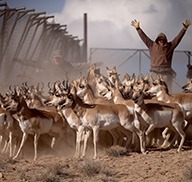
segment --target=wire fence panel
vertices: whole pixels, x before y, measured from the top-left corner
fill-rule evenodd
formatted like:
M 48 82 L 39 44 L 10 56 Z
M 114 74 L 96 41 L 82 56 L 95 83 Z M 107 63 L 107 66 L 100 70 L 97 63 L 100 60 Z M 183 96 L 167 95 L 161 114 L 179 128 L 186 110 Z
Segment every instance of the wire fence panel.
M 23 81 L 29 81 L 32 83 L 36 83 L 40 81 L 49 81 L 49 78 L 55 79 L 57 78 L 53 76 L 59 71 L 61 71 L 63 75 L 61 75 L 62 79 L 66 77 L 66 68 L 64 62 L 77 63 L 81 63 L 86 61 L 83 55 L 83 45 L 77 36 L 69 35 L 67 31 L 67 25 L 56 24 L 53 19 L 52 23 L 47 19 L 54 18 L 54 16 L 45 16 L 46 12 L 33 12 L 36 10 L 26 10 L 23 8 L 9 8 L 7 4 L 5 5 L 0 7 L 0 76 L 0 85 L 2 88 L 11 84 L 19 84 Z M 55 72 L 48 72 L 49 68 L 46 68 L 49 64 L 51 68 L 53 54 L 55 50 L 61 50 L 62 60 L 63 64 L 57 69 L 55 69 Z M 42 74 L 48 80 L 43 80 Z M 72 70 L 67 70 L 71 75 Z M 80 73 L 79 69 L 77 74 Z M 40 73 L 44 71 L 45 73 Z

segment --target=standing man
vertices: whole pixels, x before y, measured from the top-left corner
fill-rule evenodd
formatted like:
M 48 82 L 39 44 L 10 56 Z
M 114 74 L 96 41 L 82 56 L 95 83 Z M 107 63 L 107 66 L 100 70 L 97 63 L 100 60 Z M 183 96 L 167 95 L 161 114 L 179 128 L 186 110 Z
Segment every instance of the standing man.
M 151 40 L 143 31 L 140 27 L 139 24 L 140 22 L 135 21 L 137 20 L 132 20 L 131 25 L 135 27 L 140 37 L 144 43 L 145 43 L 149 50 L 150 56 L 150 67 L 151 65 L 150 73 L 151 77 L 155 79 L 160 73 L 162 75 L 164 80 L 167 84 L 170 92 L 171 92 L 172 86 L 172 80 L 176 75 L 175 71 L 171 68 L 173 53 L 175 48 L 177 47 L 185 33 L 187 29 L 191 24 L 190 20 L 186 20 L 185 23 L 181 23 L 183 24 L 183 28 L 182 29 L 176 37 L 170 42 L 167 41 L 167 37 L 164 33 L 160 33 L 157 37 L 155 41 Z

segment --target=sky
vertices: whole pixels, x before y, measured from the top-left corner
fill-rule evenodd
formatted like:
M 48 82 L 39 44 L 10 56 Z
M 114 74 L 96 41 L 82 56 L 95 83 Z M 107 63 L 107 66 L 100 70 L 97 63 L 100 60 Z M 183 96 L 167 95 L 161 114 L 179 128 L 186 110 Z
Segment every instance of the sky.
M 152 40 L 156 39 L 157 35 L 161 32 L 165 33 L 170 42 L 179 32 L 182 28 L 182 24 L 186 19 L 190 19 L 192 21 L 192 0 L 117 0 L 6 0 L 10 8 L 24 6 L 28 9 L 35 9 L 35 12 L 42 12 L 46 11 L 46 15 L 55 15 L 54 21 L 62 25 L 67 24 L 68 32 L 81 39 L 83 38 L 83 14 L 87 12 L 88 24 L 88 49 L 95 47 L 104 48 L 115 48 L 138 49 L 147 49 L 145 45 L 139 37 L 135 29 L 131 25 L 131 21 L 134 19 L 140 21 L 140 26 L 144 31 Z M 192 51 L 192 27 L 191 25 L 176 50 L 187 50 Z M 182 60 L 184 65 L 182 69 L 186 72 L 187 57 L 186 60 Z M 184 77 L 187 73 L 183 73 Z

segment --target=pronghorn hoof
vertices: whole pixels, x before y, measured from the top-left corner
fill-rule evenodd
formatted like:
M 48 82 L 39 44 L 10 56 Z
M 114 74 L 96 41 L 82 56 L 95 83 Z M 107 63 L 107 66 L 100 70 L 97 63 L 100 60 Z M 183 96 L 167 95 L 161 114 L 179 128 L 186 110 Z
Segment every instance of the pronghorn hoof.
M 86 157 L 83 155 L 79 158 L 84 159 Z
M 146 155 L 146 154 L 150 153 L 147 151 L 143 151 L 142 154 Z

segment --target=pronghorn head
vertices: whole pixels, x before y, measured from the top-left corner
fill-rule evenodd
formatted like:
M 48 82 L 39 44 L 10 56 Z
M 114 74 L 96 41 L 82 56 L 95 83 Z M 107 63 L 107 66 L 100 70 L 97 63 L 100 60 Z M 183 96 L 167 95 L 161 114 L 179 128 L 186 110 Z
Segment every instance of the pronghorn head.
M 70 107 L 72 106 L 74 102 L 74 98 L 73 98 L 72 94 L 68 93 L 70 94 L 65 94 L 61 99 L 57 106 L 57 110 L 59 110 Z
M 108 93 L 109 87 L 109 82 L 107 82 L 106 78 L 102 75 L 99 76 L 95 78 L 96 84 L 96 88 L 98 91 L 98 92 L 102 97 L 107 91 Z
M 188 93 L 192 92 L 192 79 L 191 79 L 187 81 L 189 82 L 185 85 L 183 87 L 182 85 L 183 92 Z
M 15 93 L 11 95 L 11 97 L 10 101 L 9 101 L 3 105 L 3 107 L 6 111 L 10 111 L 15 112 L 17 111 L 22 99 L 24 98 L 22 97 L 21 94 L 18 95 L 15 89 Z
M 131 99 L 133 100 L 135 104 L 140 105 L 143 103 L 145 96 L 143 92 L 145 87 L 145 83 L 142 88 L 135 84 L 133 87 L 132 91 L 132 95 Z
M 152 83 L 146 92 L 148 94 L 152 96 L 154 96 L 159 92 L 163 90 L 167 91 L 165 92 L 168 93 L 168 89 L 167 85 L 163 79 L 161 75 L 160 75 L 155 79 L 154 80 L 151 76 Z
M 106 67 L 106 68 L 109 81 L 113 84 L 115 84 L 115 81 L 118 80 L 119 80 L 119 75 L 118 75 L 116 70 L 116 66 L 113 66 L 115 67 L 111 70 L 110 71 L 108 67 Z
M 87 79 L 84 77 L 78 81 L 76 85 L 76 92 L 77 96 L 79 96 L 81 98 L 85 96 L 88 90 L 88 86 Z
M 122 94 L 125 99 L 129 99 L 131 98 L 133 85 L 135 84 L 135 75 L 133 72 L 133 74 L 130 78 L 128 74 L 126 74 L 122 82 L 122 87 L 121 85 L 120 90 Z
M 61 84 L 57 82 L 56 81 L 54 88 L 54 93 L 53 91 L 49 98 L 47 98 L 44 102 L 45 105 L 48 106 L 57 106 L 61 99 L 63 95 L 64 95 L 69 92 L 70 91 L 68 91 L 62 88 L 64 87 L 59 85 Z

